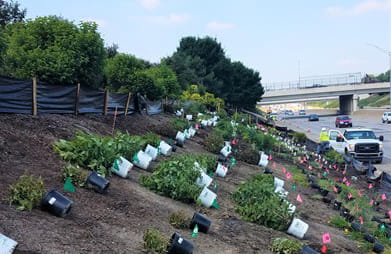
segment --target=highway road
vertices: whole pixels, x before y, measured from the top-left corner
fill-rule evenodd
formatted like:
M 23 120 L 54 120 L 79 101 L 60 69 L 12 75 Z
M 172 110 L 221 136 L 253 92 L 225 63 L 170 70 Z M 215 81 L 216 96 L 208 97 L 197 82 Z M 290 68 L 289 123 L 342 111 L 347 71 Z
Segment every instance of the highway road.
M 383 124 L 381 121 L 381 114 L 387 110 L 365 110 L 363 111 L 359 111 L 354 113 L 352 117 L 353 123 L 353 128 L 369 128 L 373 130 L 377 136 L 384 135 L 384 140 L 383 142 L 384 146 L 384 156 L 382 164 L 377 164 L 375 165 L 377 169 L 391 173 L 391 124 Z M 286 119 L 279 122 L 294 130 L 305 132 L 309 138 L 318 142 L 319 140 L 319 136 L 322 127 L 337 129 L 339 129 L 335 127 L 335 116 L 330 116 L 326 117 L 320 117 L 319 122 L 309 122 L 307 118 Z M 345 128 L 339 128 L 340 131 L 343 132 Z M 323 113 L 320 111 L 317 112 L 321 115 Z M 312 112 L 316 112 L 316 110 L 312 110 Z

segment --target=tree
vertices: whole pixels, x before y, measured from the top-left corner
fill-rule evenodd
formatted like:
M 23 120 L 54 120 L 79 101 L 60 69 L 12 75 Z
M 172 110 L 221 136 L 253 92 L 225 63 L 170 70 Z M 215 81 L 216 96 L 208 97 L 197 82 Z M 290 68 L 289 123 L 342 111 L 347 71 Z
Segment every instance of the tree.
M 390 80 L 390 70 L 389 70 L 384 73 L 379 74 L 376 78 L 377 82 L 389 82 Z
M 0 0 L 0 27 L 4 27 L 8 24 L 15 22 L 19 22 L 24 20 L 26 13 L 26 9 L 20 9 L 20 6 L 18 2 L 14 2 L 12 1 L 8 2 L 3 0 Z
M 54 16 L 40 17 L 25 23 L 14 23 L 6 27 L 7 49 L 5 55 L 5 72 L 9 75 L 18 78 L 28 78 L 36 77 L 41 80 L 49 83 L 64 84 L 75 84 L 79 82 L 85 85 L 96 87 L 100 86 L 102 79 L 102 72 L 105 55 L 103 40 L 97 30 L 97 25 L 92 22 L 83 22 L 78 26 L 71 22 L 62 18 Z
M 177 78 L 175 74 L 172 69 L 165 64 L 164 63 L 157 66 L 151 67 L 145 70 L 146 75 L 152 79 L 154 83 L 154 85 L 159 87 L 162 92 L 159 97 L 154 99 L 159 99 L 167 96 L 168 97 L 172 98 L 176 97 L 180 95 L 181 89 L 178 83 Z
M 110 46 L 105 47 L 105 51 L 106 51 L 107 58 L 111 58 L 115 57 L 118 53 L 118 48 L 119 48 L 117 44 L 114 43 Z

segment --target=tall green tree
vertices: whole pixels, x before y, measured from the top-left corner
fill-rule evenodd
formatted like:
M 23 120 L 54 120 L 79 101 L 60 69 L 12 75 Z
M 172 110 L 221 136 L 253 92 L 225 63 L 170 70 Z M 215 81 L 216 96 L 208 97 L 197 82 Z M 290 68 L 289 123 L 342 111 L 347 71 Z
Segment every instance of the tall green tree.
M 72 22 L 62 18 L 54 16 L 48 16 L 46 17 L 39 17 L 34 20 L 30 20 L 24 23 L 15 23 L 11 24 L 6 27 L 6 37 L 8 46 L 5 55 L 5 70 L 8 75 L 18 78 L 29 78 L 36 77 L 41 80 L 49 83 L 64 84 L 71 84 L 80 83 L 94 87 L 100 87 L 102 80 L 102 73 L 105 56 L 103 40 L 97 30 L 97 25 L 92 22 L 83 22 L 78 26 Z
M 19 4 L 18 2 L 10 1 L 0 0 L 0 27 L 4 27 L 8 24 L 15 22 L 19 22 L 24 20 L 26 13 L 26 9 L 21 9 Z
M 177 97 L 179 96 L 181 92 L 181 88 L 178 83 L 176 75 L 170 67 L 169 67 L 164 63 L 157 66 L 151 67 L 145 70 L 145 72 L 149 78 L 150 77 L 153 81 L 155 86 L 159 87 L 160 91 L 161 89 L 161 94 L 155 99 L 159 99 L 162 98 L 166 96 L 172 98 Z

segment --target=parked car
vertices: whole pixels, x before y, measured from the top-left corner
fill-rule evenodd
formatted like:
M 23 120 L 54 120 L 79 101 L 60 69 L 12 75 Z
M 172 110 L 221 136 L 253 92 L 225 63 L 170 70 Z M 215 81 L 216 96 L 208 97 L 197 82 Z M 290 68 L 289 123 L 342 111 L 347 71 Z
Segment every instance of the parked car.
M 288 115 L 293 116 L 294 114 L 295 113 L 291 110 L 285 110 L 285 115 Z
M 304 110 L 300 110 L 299 113 L 299 115 L 306 115 L 306 111 Z
M 375 133 L 370 129 L 346 129 L 343 134 L 338 130 L 330 130 L 329 132 L 330 144 L 333 149 L 340 153 L 351 156 L 356 159 L 360 161 L 371 161 L 381 163 L 383 158 L 383 151 L 384 147 L 383 143 L 384 137 L 382 136 L 376 137 Z
M 335 121 L 335 125 L 337 128 L 346 127 L 352 127 L 352 120 L 349 116 L 345 115 L 341 115 L 343 116 L 337 116 Z
M 391 112 L 385 112 L 382 117 L 382 122 L 385 123 L 391 123 Z
M 319 121 L 319 116 L 316 114 L 310 114 L 308 120 L 311 121 Z

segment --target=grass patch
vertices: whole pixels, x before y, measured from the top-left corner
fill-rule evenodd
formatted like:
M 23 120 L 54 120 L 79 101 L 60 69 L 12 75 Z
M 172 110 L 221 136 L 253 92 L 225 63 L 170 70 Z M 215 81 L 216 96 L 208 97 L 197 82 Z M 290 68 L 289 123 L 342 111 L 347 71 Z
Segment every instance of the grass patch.
M 145 249 L 152 252 L 153 253 L 158 254 L 162 254 L 167 253 L 167 248 L 169 241 L 169 239 L 156 229 L 147 229 L 143 236 L 144 243 L 143 245 Z
M 297 254 L 301 253 L 301 251 L 303 244 L 295 240 L 291 240 L 286 238 L 277 238 L 273 240 L 271 248 L 272 251 L 277 254 Z
M 27 210 L 31 211 L 33 208 L 39 204 L 43 196 L 44 192 L 44 185 L 43 181 L 41 177 L 36 177 L 29 175 L 22 175 L 15 184 L 10 186 L 10 193 L 9 200 L 10 204 L 17 204 L 17 210 Z
M 178 229 L 187 229 L 189 226 L 190 222 L 190 218 L 188 217 L 187 216 L 183 210 L 179 210 L 179 211 L 172 213 L 169 218 L 169 223 L 174 227 Z

